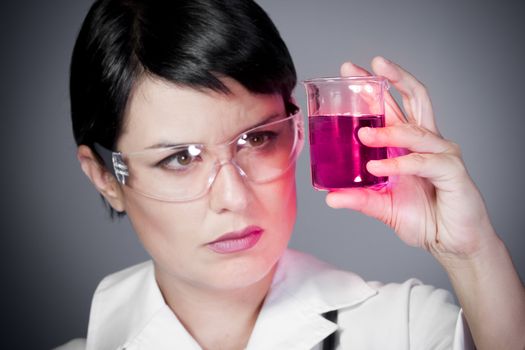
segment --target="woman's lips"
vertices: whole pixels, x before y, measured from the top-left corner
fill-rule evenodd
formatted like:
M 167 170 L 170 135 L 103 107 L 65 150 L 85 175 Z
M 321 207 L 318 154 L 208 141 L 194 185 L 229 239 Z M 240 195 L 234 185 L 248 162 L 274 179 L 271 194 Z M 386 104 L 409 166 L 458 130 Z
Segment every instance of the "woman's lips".
M 224 235 L 212 242 L 208 243 L 208 247 L 214 251 L 222 254 L 233 253 L 249 249 L 251 248 L 258 242 L 264 231 L 263 229 L 257 226 L 250 226 L 240 231 L 231 232 Z

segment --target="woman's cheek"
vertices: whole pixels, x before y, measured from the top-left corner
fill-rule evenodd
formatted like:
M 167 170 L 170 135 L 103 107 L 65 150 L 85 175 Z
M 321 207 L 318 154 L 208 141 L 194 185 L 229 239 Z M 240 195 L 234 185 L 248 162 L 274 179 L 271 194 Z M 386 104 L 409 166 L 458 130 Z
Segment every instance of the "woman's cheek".
M 295 222 L 296 216 L 296 188 L 294 172 L 291 172 L 274 184 L 272 189 L 268 191 L 271 195 L 264 201 L 265 203 L 266 209 L 269 214 L 269 219 L 278 222 L 273 225 L 282 227 L 291 231 Z
M 130 195 L 127 201 L 127 214 L 140 240 L 150 255 L 155 259 L 165 255 L 168 256 L 173 254 L 174 250 L 185 249 L 183 248 L 191 242 L 183 237 L 195 237 L 192 232 L 198 229 L 194 223 L 201 222 L 202 218 L 200 214 L 202 211 L 195 207 L 194 203 L 171 203 L 158 201 L 144 197 L 139 198 L 135 195 Z

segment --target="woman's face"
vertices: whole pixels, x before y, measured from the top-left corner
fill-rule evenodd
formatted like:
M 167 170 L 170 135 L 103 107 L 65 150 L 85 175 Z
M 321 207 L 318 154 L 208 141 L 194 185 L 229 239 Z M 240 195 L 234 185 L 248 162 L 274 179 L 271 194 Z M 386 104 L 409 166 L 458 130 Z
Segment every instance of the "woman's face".
M 248 286 L 262 279 L 272 268 L 287 246 L 296 217 L 295 165 L 291 167 L 284 175 L 273 181 L 262 184 L 248 183 L 231 163 L 226 163 L 220 169 L 209 191 L 205 196 L 186 202 L 164 202 L 146 197 L 123 186 L 125 209 L 142 243 L 154 260 L 157 276 L 203 288 L 220 289 L 224 290 Z M 160 143 L 164 144 L 195 143 L 216 144 L 223 143 L 274 115 L 286 115 L 282 96 L 253 94 L 232 79 L 222 79 L 232 93 L 228 95 L 210 91 L 199 91 L 147 77 L 141 80 L 134 90 L 127 109 L 123 133 L 118 142 L 118 150 L 125 153 L 143 150 Z M 236 241 L 214 244 L 209 244 L 227 233 L 238 232 L 250 227 L 263 229 L 262 235 L 254 234 L 242 242 Z

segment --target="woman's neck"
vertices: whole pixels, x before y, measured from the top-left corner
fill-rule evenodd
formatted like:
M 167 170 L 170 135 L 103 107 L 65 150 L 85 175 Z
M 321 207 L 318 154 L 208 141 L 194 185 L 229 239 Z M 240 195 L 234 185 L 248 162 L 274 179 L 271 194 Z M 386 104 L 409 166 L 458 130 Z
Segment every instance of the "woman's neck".
M 186 329 L 203 349 L 242 349 L 246 347 L 266 295 L 271 285 L 275 270 L 275 266 L 264 278 L 251 285 L 241 288 L 230 290 L 221 290 L 204 288 L 187 283 L 166 275 L 156 269 L 156 278 L 165 300 L 168 305 Z

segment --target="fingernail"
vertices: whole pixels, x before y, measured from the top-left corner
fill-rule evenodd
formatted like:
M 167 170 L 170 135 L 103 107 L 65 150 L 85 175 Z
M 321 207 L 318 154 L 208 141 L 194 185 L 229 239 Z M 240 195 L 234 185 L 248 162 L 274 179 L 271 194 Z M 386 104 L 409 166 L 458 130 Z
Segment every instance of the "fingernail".
M 330 207 L 334 209 L 339 209 L 340 207 L 336 204 L 338 204 L 336 200 L 334 203 L 334 200 L 330 197 L 332 196 L 327 196 L 326 199 L 326 204 Z
M 344 70 L 345 69 L 351 69 L 355 66 L 354 65 L 351 61 L 347 61 L 345 62 L 344 62 L 342 66 Z
M 367 137 L 373 135 L 373 133 L 376 131 L 372 128 L 368 127 L 362 127 L 361 129 L 360 127 L 359 133 L 363 136 Z
M 387 59 L 386 58 L 381 56 L 381 58 L 383 61 L 383 63 L 387 64 L 391 64 L 391 61 Z
M 376 160 L 369 160 L 367 164 L 367 168 L 372 168 L 370 169 L 377 168 L 380 164 L 380 162 Z

